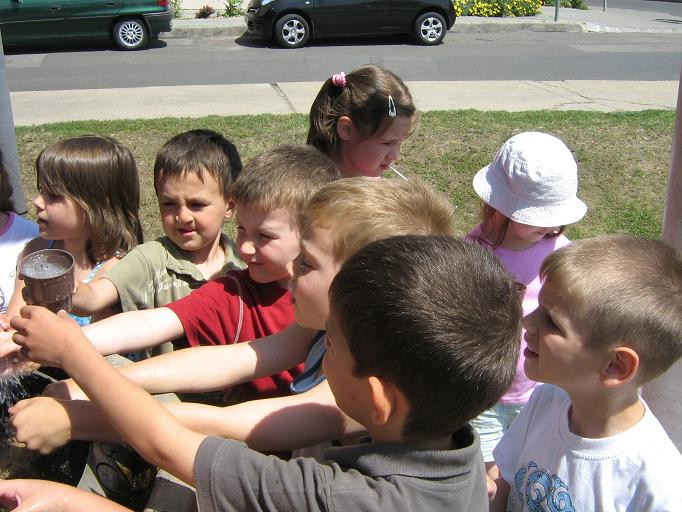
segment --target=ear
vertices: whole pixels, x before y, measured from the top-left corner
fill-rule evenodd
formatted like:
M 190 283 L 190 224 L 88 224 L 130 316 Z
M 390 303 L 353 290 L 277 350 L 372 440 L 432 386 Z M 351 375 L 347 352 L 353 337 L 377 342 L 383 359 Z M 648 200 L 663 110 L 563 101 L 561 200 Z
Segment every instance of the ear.
M 609 363 L 600 373 L 600 381 L 605 387 L 612 388 L 624 385 L 632 381 L 635 377 L 639 368 L 639 357 L 637 353 L 629 347 L 615 347 L 611 352 Z
M 337 134 L 342 141 L 348 141 L 352 139 L 354 135 L 355 128 L 353 123 L 351 119 L 347 116 L 341 116 L 337 121 L 336 128 Z
M 230 200 L 231 201 L 228 201 L 224 216 L 225 220 L 230 220 L 233 216 L 235 208 L 235 204 L 234 201 Z
M 396 389 L 393 384 L 379 377 L 373 376 L 369 376 L 368 383 L 370 388 L 372 409 L 371 420 L 375 425 L 381 426 L 387 423 L 395 411 L 397 403 Z

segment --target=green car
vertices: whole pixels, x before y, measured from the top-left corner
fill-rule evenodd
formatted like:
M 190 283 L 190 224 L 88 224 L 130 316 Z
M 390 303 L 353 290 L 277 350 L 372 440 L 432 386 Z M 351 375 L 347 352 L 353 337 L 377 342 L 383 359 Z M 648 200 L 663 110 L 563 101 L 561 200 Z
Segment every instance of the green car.
M 0 0 L 0 31 L 4 46 L 51 43 L 59 41 L 72 43 L 79 40 L 112 39 L 123 50 L 135 50 L 145 47 L 150 39 L 158 38 L 158 33 L 170 31 L 172 27 L 171 14 L 168 0 Z

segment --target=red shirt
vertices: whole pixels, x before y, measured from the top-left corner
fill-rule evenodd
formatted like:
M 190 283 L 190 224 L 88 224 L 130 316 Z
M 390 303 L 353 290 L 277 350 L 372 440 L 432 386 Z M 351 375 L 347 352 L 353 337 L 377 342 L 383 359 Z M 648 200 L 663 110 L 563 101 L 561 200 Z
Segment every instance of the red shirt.
M 222 345 L 252 340 L 276 333 L 294 322 L 294 313 L 291 294 L 276 283 L 259 284 L 253 281 L 246 270 L 228 272 L 227 276 L 207 282 L 187 296 L 165 306 L 172 310 L 179 318 L 183 326 L 189 346 L 210 345 Z M 295 376 L 302 372 L 302 364 L 294 368 L 271 376 L 253 380 L 248 385 L 251 389 L 249 395 L 255 394 L 254 398 L 263 398 L 290 394 L 289 385 Z

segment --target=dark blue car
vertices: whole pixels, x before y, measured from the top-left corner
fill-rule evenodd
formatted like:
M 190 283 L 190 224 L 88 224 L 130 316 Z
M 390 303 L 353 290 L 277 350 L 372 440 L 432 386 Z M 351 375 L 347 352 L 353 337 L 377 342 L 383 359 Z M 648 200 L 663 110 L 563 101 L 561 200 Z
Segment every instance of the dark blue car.
M 453 26 L 456 16 L 452 0 L 251 0 L 245 18 L 249 32 L 267 39 L 274 38 L 279 45 L 288 48 L 297 48 L 305 45 L 310 37 L 391 34 L 411 33 L 420 44 L 433 45 L 441 43 L 447 31 Z

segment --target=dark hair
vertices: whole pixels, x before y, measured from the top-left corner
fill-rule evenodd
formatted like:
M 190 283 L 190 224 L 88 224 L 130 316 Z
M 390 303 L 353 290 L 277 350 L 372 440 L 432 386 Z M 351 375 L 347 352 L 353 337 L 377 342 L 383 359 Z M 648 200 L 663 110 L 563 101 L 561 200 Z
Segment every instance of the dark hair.
M 230 198 L 230 187 L 237 178 L 242 169 L 241 159 L 235 145 L 220 134 L 214 131 L 205 129 L 196 129 L 176 135 L 167 141 L 162 147 L 157 154 L 154 166 L 154 187 L 158 194 L 161 181 L 165 179 L 182 176 L 188 173 L 194 174 L 202 181 L 203 173 L 207 173 L 217 181 L 225 199 Z
M 611 349 L 621 345 L 631 347 L 641 359 L 638 381 L 640 385 L 662 373 L 682 356 L 682 254 L 660 240 L 621 234 L 599 237 L 577 241 L 552 253 L 543 263 L 540 274 L 545 284 L 551 284 L 552 290 L 560 294 L 574 325 L 579 326 L 578 331 L 588 347 L 597 350 Z
M 354 374 L 358 377 L 379 376 L 392 382 L 403 392 L 410 404 L 410 412 L 402 433 L 407 441 L 452 434 L 468 421 L 497 402 L 513 381 L 517 363 L 521 322 L 521 308 L 512 278 L 490 251 L 462 239 L 443 236 L 420 236 L 410 235 L 390 238 L 372 243 L 351 256 L 334 279 L 330 289 L 330 306 L 348 343 L 355 362 Z
M 13 190 L 9 180 L 9 176 L 4 166 L 2 151 L 0 149 L 0 212 L 15 212 L 15 208 L 12 199 Z
M 279 208 L 290 208 L 297 216 L 307 200 L 324 185 L 342 177 L 334 161 L 313 147 L 301 144 L 299 145 L 282 145 L 258 155 L 248 162 L 240 176 L 233 185 L 231 193 L 234 201 L 264 211 L 270 211 Z
M 95 135 L 87 135 L 63 140 L 44 149 L 36 159 L 37 185 L 39 190 L 58 196 L 68 196 L 78 203 L 85 213 L 90 229 L 90 236 L 86 246 L 88 257 L 94 263 L 128 251 L 142 241 L 143 237 L 138 215 L 140 200 L 138 173 L 135 160 L 129 149 L 111 137 Z
M 413 120 L 415 126 L 418 120 L 418 112 L 407 87 L 399 77 L 392 72 L 375 65 L 365 65 L 354 70 L 345 76 L 347 86 L 341 87 L 333 84 L 331 77 L 324 82 L 310 109 L 310 122 L 307 143 L 314 146 L 327 155 L 334 157 L 338 148 L 339 138 L 336 129 L 338 119 L 343 116 L 348 116 L 363 135 L 367 137 L 383 131 L 399 116 L 407 117 Z M 396 117 L 389 117 L 389 95 L 395 104 Z

